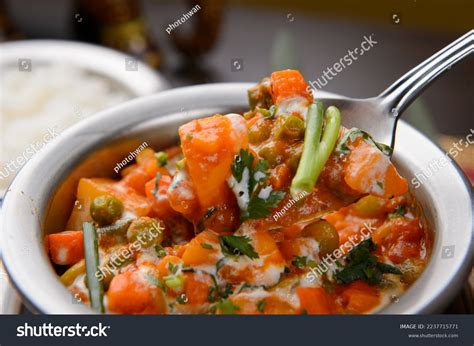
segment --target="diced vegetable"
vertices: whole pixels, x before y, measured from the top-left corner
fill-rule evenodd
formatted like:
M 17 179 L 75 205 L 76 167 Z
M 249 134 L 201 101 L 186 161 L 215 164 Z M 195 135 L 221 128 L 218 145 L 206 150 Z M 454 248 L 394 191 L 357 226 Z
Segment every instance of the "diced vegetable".
M 60 279 L 61 281 L 66 287 L 71 285 L 78 276 L 84 273 L 85 273 L 86 269 L 85 264 L 85 260 L 83 259 L 73 265 L 65 272 L 61 275 Z
M 344 180 L 351 188 L 363 194 L 372 194 L 378 196 L 387 198 L 404 194 L 408 191 L 408 184 L 406 180 L 399 175 L 389 158 L 376 147 L 359 137 L 355 142 L 348 158 L 348 162 L 344 170 L 345 171 Z
M 111 312 L 127 314 L 161 314 L 166 312 L 166 304 L 161 289 L 157 286 L 145 281 L 138 272 L 125 272 L 118 275 L 113 278 L 107 293 L 108 308 Z
M 391 261 L 397 264 L 402 262 L 406 259 L 411 258 L 416 258 L 420 256 L 420 252 L 422 248 L 420 241 L 424 235 L 423 231 L 420 225 L 420 220 L 417 218 L 410 219 L 401 217 L 387 221 L 374 232 L 373 238 L 376 243 L 386 248 L 386 253 Z
M 355 212 L 361 217 L 370 218 L 379 217 L 384 214 L 385 210 L 386 200 L 382 198 L 371 195 L 368 195 L 363 197 L 356 202 L 353 207 Z
M 283 100 L 292 97 L 299 96 L 304 98 L 311 102 L 313 101 L 313 98 L 308 87 L 308 85 L 299 71 L 295 70 L 283 70 L 271 73 L 271 92 L 274 103 L 277 105 Z
M 182 257 L 185 264 L 189 266 L 208 265 L 214 265 L 217 261 L 218 254 L 219 248 L 219 239 L 217 234 L 213 232 L 205 230 L 199 234 L 186 245 L 186 249 Z M 208 244 L 212 246 L 212 249 L 207 249 L 203 248 L 201 244 Z
M 260 83 L 253 87 L 248 90 L 248 97 L 250 109 L 254 109 L 257 107 L 269 108 L 272 104 L 271 90 L 271 83 L 270 78 L 266 77 Z
M 185 273 L 185 284 L 184 288 L 185 294 L 188 299 L 188 304 L 204 304 L 208 302 L 208 298 L 210 289 L 212 285 L 212 281 L 210 276 L 201 274 L 189 273 Z
M 50 256 L 54 263 L 61 265 L 72 265 L 84 258 L 83 231 L 65 231 L 63 232 L 48 235 L 48 241 Z
M 192 121 L 180 127 L 179 133 L 187 167 L 202 209 L 205 210 L 214 205 L 223 203 L 222 197 L 227 195 L 223 192 L 228 188 L 226 181 L 230 174 L 230 167 L 235 154 L 237 154 L 241 148 L 247 147 L 248 135 L 245 120 L 242 116 L 235 114 L 231 114 L 226 116 L 217 115 L 210 117 Z
M 295 115 L 290 115 L 288 116 L 284 116 L 281 125 L 276 133 L 277 138 L 282 138 L 280 137 L 296 140 L 303 139 L 305 130 L 305 125 L 304 120 L 299 117 Z
M 342 294 L 342 298 L 345 302 L 345 307 L 349 313 L 365 313 L 375 308 L 379 304 L 380 300 L 380 296 L 377 290 L 366 283 L 360 280 L 352 283 L 344 290 Z
M 148 200 L 152 203 L 150 216 L 155 216 L 159 218 L 164 219 L 171 217 L 177 214 L 171 206 L 168 197 L 168 190 L 171 184 L 172 179 L 170 176 L 166 175 L 157 174 L 157 176 L 148 182 L 145 186 L 145 190 Z
M 317 314 L 331 314 L 331 309 L 330 302 L 327 294 L 323 288 L 319 287 L 299 287 L 295 290 L 300 301 L 300 313 Z
M 81 229 L 84 222 L 92 221 L 90 214 L 90 207 L 93 200 L 102 195 L 112 195 L 121 201 L 124 205 L 124 209 L 132 212 L 138 216 L 145 216 L 149 213 L 151 205 L 149 201 L 144 197 L 137 194 L 135 190 L 125 185 L 121 182 L 117 182 L 111 179 L 97 178 L 82 178 L 79 182 L 76 195 L 77 202 L 66 225 L 66 229 Z
M 87 284 L 88 286 L 90 303 L 92 308 L 102 313 L 104 312 L 103 297 L 103 287 L 102 282 L 99 278 L 99 259 L 97 233 L 92 223 L 84 223 L 83 227 L 84 237 L 84 247 L 86 270 Z

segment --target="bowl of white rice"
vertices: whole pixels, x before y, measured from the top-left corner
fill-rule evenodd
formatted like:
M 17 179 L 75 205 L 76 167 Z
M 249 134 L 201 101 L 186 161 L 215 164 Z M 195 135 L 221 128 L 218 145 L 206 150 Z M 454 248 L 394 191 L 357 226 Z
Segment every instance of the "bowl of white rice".
M 147 66 L 131 57 L 110 49 L 88 44 L 67 41 L 51 40 L 27 40 L 0 44 L 0 142 L 0 200 L 17 173 L 29 159 L 57 137 L 68 127 L 100 111 L 136 97 L 148 95 L 166 89 L 168 85 L 164 78 Z

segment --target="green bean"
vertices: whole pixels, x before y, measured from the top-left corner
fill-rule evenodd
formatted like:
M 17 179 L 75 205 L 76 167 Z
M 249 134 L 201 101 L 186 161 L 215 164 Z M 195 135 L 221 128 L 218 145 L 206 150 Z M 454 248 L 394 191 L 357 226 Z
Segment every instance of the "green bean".
M 103 288 L 102 281 L 99 277 L 99 262 L 98 243 L 96 230 L 92 223 L 87 222 L 83 224 L 83 234 L 84 250 L 86 269 L 87 284 L 89 292 L 90 303 L 92 308 L 101 312 L 102 313 L 104 312 L 103 297 Z
M 85 272 L 85 263 L 84 258 L 69 268 L 61 275 L 60 280 L 66 287 L 70 286 L 74 281 L 77 277 Z
M 339 110 L 333 106 L 329 107 L 326 111 L 326 119 L 324 131 L 321 139 L 322 114 L 323 111 L 321 102 L 317 102 L 309 107 L 307 117 L 307 123 L 303 153 L 295 176 L 291 185 L 291 194 L 296 197 L 300 192 L 305 191 L 309 193 L 313 190 L 317 180 L 336 144 L 341 123 L 341 116 Z
M 102 227 L 97 228 L 97 233 L 100 235 L 125 235 L 132 221 L 131 219 L 128 220 L 118 221 L 114 224 Z
M 305 125 L 303 120 L 297 116 L 291 115 L 285 118 L 283 123 L 280 127 L 276 134 L 277 134 L 277 138 L 285 137 L 291 139 L 302 139 L 305 131 Z

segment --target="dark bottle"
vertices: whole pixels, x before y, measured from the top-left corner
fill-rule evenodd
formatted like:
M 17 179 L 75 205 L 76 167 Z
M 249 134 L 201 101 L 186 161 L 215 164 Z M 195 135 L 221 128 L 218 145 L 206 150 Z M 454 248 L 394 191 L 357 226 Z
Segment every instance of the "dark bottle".
M 74 14 L 76 36 L 79 40 L 101 44 L 124 52 L 142 60 L 151 66 L 157 68 L 161 66 L 162 62 L 162 58 L 157 45 L 153 43 L 143 17 L 140 13 L 138 2 L 134 0 L 76 0 L 76 10 Z
M 22 39 L 23 35 L 17 29 L 13 24 L 9 18 L 7 9 L 4 1 L 0 0 L 0 41 L 15 40 Z

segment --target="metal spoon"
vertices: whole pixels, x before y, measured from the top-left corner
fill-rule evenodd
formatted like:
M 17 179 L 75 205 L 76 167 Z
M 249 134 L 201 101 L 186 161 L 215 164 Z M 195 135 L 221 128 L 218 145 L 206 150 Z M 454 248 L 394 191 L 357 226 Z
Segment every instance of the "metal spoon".
M 343 125 L 347 128 L 356 127 L 364 130 L 371 134 L 376 141 L 386 144 L 390 144 L 394 148 L 397 122 L 401 115 L 410 104 L 421 92 L 444 72 L 469 55 L 474 52 L 474 29 L 467 33 L 436 53 L 404 75 L 379 95 L 373 98 L 361 99 L 334 97 L 322 95 L 317 98 L 327 105 L 334 104 L 341 110 L 343 118 Z

